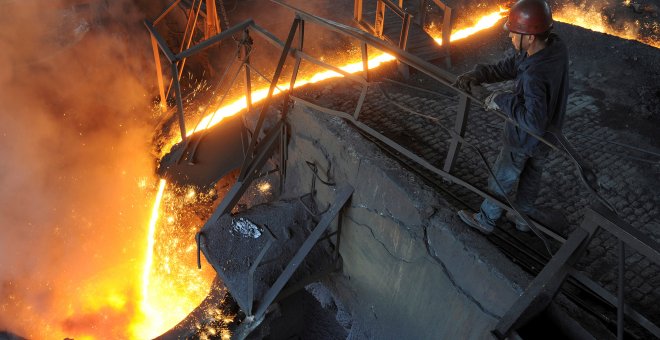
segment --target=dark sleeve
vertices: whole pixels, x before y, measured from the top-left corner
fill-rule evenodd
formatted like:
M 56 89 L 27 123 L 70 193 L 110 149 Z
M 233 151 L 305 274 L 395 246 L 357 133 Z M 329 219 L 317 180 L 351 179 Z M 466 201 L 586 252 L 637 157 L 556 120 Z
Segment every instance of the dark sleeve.
M 522 78 L 523 84 L 523 96 L 519 96 L 515 94 L 509 93 L 498 95 L 495 99 L 496 104 L 513 120 L 526 130 L 535 134 L 540 135 L 544 135 L 549 119 L 549 114 L 547 104 L 547 88 L 546 83 L 537 78 L 529 77 Z
M 500 61 L 496 64 L 493 65 L 477 64 L 474 70 L 476 76 L 480 83 L 492 83 L 515 79 L 517 74 L 516 59 L 514 55 Z

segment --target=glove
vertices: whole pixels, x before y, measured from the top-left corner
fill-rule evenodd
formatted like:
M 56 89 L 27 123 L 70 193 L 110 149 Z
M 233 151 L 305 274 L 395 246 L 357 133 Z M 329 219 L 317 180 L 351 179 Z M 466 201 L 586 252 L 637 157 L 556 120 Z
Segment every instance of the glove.
M 499 95 L 505 93 L 504 91 L 494 91 L 484 99 L 484 109 L 488 111 L 497 110 L 501 109 L 500 108 L 495 101 L 495 98 Z
M 471 93 L 472 91 L 473 86 L 481 85 L 477 78 L 474 72 L 467 72 L 458 76 L 456 81 L 451 85 L 458 88 L 466 92 Z

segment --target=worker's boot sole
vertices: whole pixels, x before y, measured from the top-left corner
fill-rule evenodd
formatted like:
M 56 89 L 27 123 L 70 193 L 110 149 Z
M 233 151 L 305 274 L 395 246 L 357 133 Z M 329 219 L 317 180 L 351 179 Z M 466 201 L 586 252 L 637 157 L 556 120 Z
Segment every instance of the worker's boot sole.
M 471 227 L 477 230 L 486 235 L 490 234 L 494 231 L 494 227 L 487 226 L 480 224 L 476 218 L 476 213 L 472 213 L 468 211 L 464 210 L 460 210 L 458 213 L 459 218 L 466 224 Z

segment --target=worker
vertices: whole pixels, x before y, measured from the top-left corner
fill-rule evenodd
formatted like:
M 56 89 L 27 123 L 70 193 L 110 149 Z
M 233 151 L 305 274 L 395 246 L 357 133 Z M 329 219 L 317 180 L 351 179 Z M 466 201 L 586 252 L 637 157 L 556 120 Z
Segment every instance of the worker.
M 506 121 L 504 128 L 503 144 L 488 181 L 488 189 L 497 197 L 511 196 L 515 190 L 515 205 L 520 213 L 530 215 L 536 211 L 534 204 L 539 192 L 544 164 L 550 150 L 549 146 L 530 135 L 530 132 L 556 144 L 554 135 L 547 131 L 560 131 L 565 115 L 568 92 L 568 56 L 567 47 L 557 35 L 552 33 L 553 23 L 551 9 L 545 0 L 520 0 L 513 5 L 504 26 L 516 51 L 514 55 L 490 65 L 479 64 L 471 71 L 459 76 L 453 85 L 467 92 L 475 91 L 479 84 L 516 80 L 513 92 L 494 91 L 484 99 L 485 110 L 500 110 L 519 126 Z M 504 209 L 486 198 L 481 205 L 479 212 L 459 211 L 458 216 L 468 225 L 486 234 L 492 233 Z M 509 215 L 519 231 L 530 231 L 529 227 L 518 214 Z

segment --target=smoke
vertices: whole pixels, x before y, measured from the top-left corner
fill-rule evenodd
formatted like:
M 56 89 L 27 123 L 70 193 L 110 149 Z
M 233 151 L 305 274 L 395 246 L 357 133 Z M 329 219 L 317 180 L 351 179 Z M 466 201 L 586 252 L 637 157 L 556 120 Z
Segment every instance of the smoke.
M 0 331 L 6 330 L 31 338 L 57 338 L 92 335 L 108 338 L 125 338 L 136 287 L 142 261 L 153 179 L 153 159 L 150 142 L 154 118 L 151 97 L 154 74 L 148 37 L 140 23 L 145 15 L 139 5 L 128 1 L 32 1 L 0 1 L 0 147 L 2 160 L 0 167 Z

